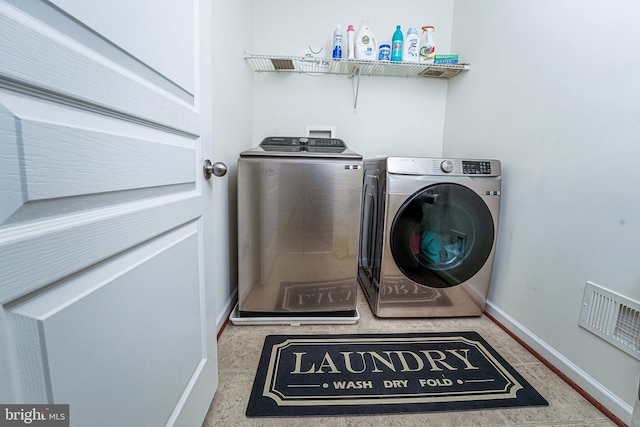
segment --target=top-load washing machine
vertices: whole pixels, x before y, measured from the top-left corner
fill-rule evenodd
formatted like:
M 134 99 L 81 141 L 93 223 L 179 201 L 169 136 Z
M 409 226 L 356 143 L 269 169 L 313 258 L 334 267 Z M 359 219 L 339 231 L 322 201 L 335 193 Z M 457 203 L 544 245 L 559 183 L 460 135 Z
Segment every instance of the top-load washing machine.
M 358 285 L 357 277 L 363 167 L 362 156 L 349 149 L 343 140 L 335 138 L 291 137 L 267 137 L 256 147 L 241 153 L 238 164 L 238 305 L 230 319 L 236 324 L 307 323 L 355 323 L 359 317 L 356 306 Z
M 386 157 L 364 161 L 364 180 L 358 279 L 374 314 L 380 317 L 448 317 L 480 315 L 484 310 L 491 279 L 498 225 L 501 189 L 501 163 L 495 160 Z

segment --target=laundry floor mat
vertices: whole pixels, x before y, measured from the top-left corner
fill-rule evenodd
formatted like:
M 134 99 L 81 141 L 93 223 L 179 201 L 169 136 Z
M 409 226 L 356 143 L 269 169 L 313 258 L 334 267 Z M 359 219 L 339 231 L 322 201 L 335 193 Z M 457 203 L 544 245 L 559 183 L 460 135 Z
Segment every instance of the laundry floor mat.
M 547 401 L 476 332 L 333 335 L 271 335 L 266 337 L 246 413 L 250 417 L 276 417 L 386 414 L 468 410 L 530 406 L 548 406 Z

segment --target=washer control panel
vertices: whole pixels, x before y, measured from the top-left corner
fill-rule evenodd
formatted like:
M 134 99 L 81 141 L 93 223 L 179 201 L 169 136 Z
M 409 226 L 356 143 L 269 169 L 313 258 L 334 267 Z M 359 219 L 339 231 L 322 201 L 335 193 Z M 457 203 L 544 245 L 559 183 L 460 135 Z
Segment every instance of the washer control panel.
M 325 138 L 303 137 L 266 137 L 260 144 L 261 147 L 322 147 L 338 148 L 343 149 L 347 147 L 343 140 L 335 138 Z
M 263 139 L 259 145 L 250 149 L 240 153 L 240 157 L 253 157 L 257 156 L 280 157 L 313 158 L 336 159 L 334 158 L 362 159 L 361 155 L 349 149 L 342 139 L 334 138 L 306 137 L 274 136 L 270 136 Z

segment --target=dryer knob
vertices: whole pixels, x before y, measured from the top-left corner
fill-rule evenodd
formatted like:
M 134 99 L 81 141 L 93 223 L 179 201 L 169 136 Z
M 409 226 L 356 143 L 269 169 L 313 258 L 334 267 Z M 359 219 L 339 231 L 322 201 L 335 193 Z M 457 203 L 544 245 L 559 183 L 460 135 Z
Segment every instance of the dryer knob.
M 445 160 L 441 162 L 440 167 L 443 172 L 448 173 L 452 172 L 454 168 L 454 165 L 452 161 L 448 160 Z

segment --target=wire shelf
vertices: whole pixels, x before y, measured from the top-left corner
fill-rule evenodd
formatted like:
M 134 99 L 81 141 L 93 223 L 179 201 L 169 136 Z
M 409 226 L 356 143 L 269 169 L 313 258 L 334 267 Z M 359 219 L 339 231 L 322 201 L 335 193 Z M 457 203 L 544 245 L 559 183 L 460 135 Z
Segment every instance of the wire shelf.
M 292 72 L 304 74 L 319 75 L 324 74 L 347 75 L 402 77 L 421 77 L 449 79 L 470 68 L 470 64 L 466 63 L 450 64 L 422 64 L 398 62 L 343 59 L 335 60 L 331 58 L 288 56 L 261 55 L 245 54 L 245 59 L 256 72 Z

